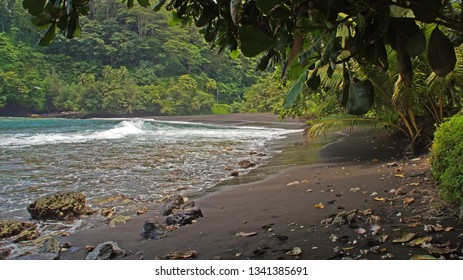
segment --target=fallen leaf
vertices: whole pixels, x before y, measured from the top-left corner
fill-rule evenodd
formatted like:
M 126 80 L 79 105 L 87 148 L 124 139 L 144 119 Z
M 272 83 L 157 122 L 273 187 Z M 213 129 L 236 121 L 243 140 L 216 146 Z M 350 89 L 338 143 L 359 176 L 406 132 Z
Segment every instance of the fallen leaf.
M 451 227 L 448 227 L 444 229 L 446 230 L 444 231 L 449 232 L 451 231 L 455 228 Z
M 312 189 L 307 189 L 306 192 L 311 193 L 312 191 Z
M 414 202 L 414 198 L 412 197 L 407 197 L 403 200 L 403 204 L 405 208 L 406 207 L 413 202 Z
M 180 252 L 172 252 L 166 255 L 166 259 L 185 259 L 195 257 L 197 254 L 198 253 L 194 250 L 188 250 L 190 251 Z
M 442 225 L 438 224 L 434 225 L 436 226 L 432 226 L 432 229 L 436 232 L 440 232 L 445 230 L 445 229 Z
M 301 181 L 301 183 L 309 183 L 309 181 L 304 179 L 304 180 Z
M 413 255 L 411 258 L 411 260 L 437 260 L 437 258 L 431 255 Z
M 383 243 L 387 241 L 385 240 L 387 240 L 389 236 L 385 234 L 381 234 L 383 235 L 378 236 L 377 240 Z
M 402 173 L 397 173 L 393 175 L 395 176 L 393 177 L 403 178 L 406 176 Z
M 387 167 L 393 167 L 398 166 L 398 163 L 396 162 L 391 162 L 393 163 L 389 163 L 388 162 Z
M 320 209 L 322 209 L 326 206 L 321 202 L 319 203 L 314 205 L 314 207 Z
M 409 184 L 412 186 L 418 186 L 419 184 L 419 182 L 413 182 Z
M 374 200 L 380 202 L 384 202 L 387 200 L 383 197 L 375 197 Z
M 235 235 L 235 236 L 242 237 L 249 237 L 257 235 L 257 232 L 240 232 L 236 234 Z
M 355 232 L 360 235 L 367 233 L 365 232 L 367 231 L 363 228 L 360 227 L 356 229 Z
M 302 249 L 299 247 L 292 247 L 294 248 L 290 251 L 286 252 L 287 255 L 293 256 L 297 256 L 301 254 L 302 253 Z
M 432 239 L 432 237 L 428 236 L 427 237 L 419 238 L 413 240 L 408 243 L 409 245 L 414 246 L 420 246 L 425 243 L 429 243 Z
M 404 232 L 403 231 L 401 237 L 392 241 L 394 243 L 404 243 L 408 242 L 413 239 L 416 235 L 416 233 Z
M 343 247 L 342 250 L 347 251 L 349 251 L 355 249 L 355 247 Z
M 381 225 L 377 224 L 373 224 L 370 226 L 370 230 L 372 233 L 372 235 L 376 235 L 382 228 Z
M 300 183 L 299 181 L 292 181 L 294 182 L 287 183 L 286 186 L 289 186 L 301 184 Z
M 454 252 L 458 250 L 458 246 L 457 248 L 452 248 L 446 247 L 444 248 L 440 248 L 432 244 L 422 244 L 421 246 L 422 248 L 427 250 L 430 254 L 440 254 L 440 255 L 453 253 Z
M 355 188 L 350 188 L 350 192 L 356 192 L 360 191 L 360 188 L 358 187 L 353 187 Z

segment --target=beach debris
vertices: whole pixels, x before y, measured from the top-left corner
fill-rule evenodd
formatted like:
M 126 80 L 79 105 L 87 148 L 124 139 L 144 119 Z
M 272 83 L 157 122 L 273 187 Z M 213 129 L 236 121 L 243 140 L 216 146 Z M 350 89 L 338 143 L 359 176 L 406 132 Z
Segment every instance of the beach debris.
M 116 227 L 117 224 L 125 224 L 127 221 L 131 219 L 131 217 L 129 216 L 119 215 L 117 215 L 109 221 L 108 225 L 112 228 Z
M 83 215 L 89 215 L 95 212 L 92 208 L 85 205 L 85 197 L 82 193 L 74 192 L 59 192 L 54 194 L 49 195 L 39 198 L 30 204 L 27 209 L 33 219 L 43 220 L 52 219 L 62 220 Z
M 410 204 L 416 200 L 412 197 L 407 197 L 403 200 L 403 204 L 405 208 L 406 207 Z
M 192 224 L 194 220 L 203 216 L 201 209 L 197 208 L 192 208 L 194 209 L 187 209 L 179 211 L 177 211 L 174 213 L 166 217 L 166 221 L 167 225 L 179 225 L 184 226 L 182 225 Z
M 457 251 L 458 249 L 458 247 L 454 248 L 450 248 L 449 246 L 449 242 L 448 242 L 444 244 L 437 244 L 425 243 L 421 245 L 421 249 L 422 248 L 427 250 L 429 254 L 436 254 L 443 255 L 452 253 Z
M 150 220 L 146 220 L 140 233 L 141 236 L 145 239 L 154 240 L 158 240 L 163 238 L 166 237 L 165 232 L 166 234 L 166 229 L 164 226 L 157 222 Z
M 382 228 L 382 226 L 378 224 L 371 224 L 370 226 L 370 230 L 372 234 L 373 235 L 379 234 L 378 233 Z
M 376 197 L 372 200 L 379 202 L 384 202 L 387 200 L 383 197 Z
M 404 178 L 406 176 L 402 173 L 397 173 L 393 175 L 395 176 L 394 177 L 400 178 Z
M 430 236 L 425 236 L 427 237 L 418 238 L 414 239 L 407 243 L 411 246 L 420 246 L 424 244 L 425 243 L 429 243 L 432 239 L 432 237 Z
M 388 253 L 385 255 L 381 256 L 381 259 L 384 259 L 382 260 L 387 259 L 391 259 L 395 258 L 395 255 L 391 254 L 393 253 Z
M 120 248 L 118 244 L 112 241 L 108 241 L 97 245 L 92 252 L 89 253 L 85 258 L 85 260 L 108 260 L 113 258 L 122 257 L 127 255 L 127 252 Z
M 389 236 L 386 234 L 382 234 L 380 235 L 375 239 L 378 241 L 382 243 L 385 243 Z
M 291 251 L 286 252 L 287 255 L 293 256 L 297 256 L 301 254 L 302 253 L 302 249 L 299 247 L 293 247 Z
M 388 168 L 393 167 L 399 166 L 398 165 L 398 163 L 396 162 L 390 162 L 392 163 L 388 163 L 387 166 Z
M 353 187 L 355 188 L 350 188 L 350 190 L 348 191 L 353 192 L 359 192 L 361 189 L 358 187 Z
M 312 191 L 312 189 L 307 189 L 306 191 L 307 193 L 311 193 Z
M 238 232 L 240 233 L 236 233 L 235 236 L 240 237 L 251 237 L 257 235 L 257 232 Z
M 137 210 L 136 213 L 137 216 L 145 214 L 148 210 L 145 206 L 144 208 Z
M 248 160 L 243 160 L 238 163 L 239 167 L 245 169 L 250 168 L 256 166 L 256 163 L 254 163 Z
M 451 227 L 445 227 L 439 224 L 435 224 L 437 225 L 424 225 L 424 231 L 429 232 L 440 232 L 444 231 L 449 232 L 453 230 L 455 228 Z
M 356 229 L 355 230 L 356 234 L 361 235 L 366 233 L 367 232 L 364 228 L 360 227 Z
M 92 252 L 95 248 L 95 246 L 89 244 L 85 246 L 84 249 L 87 253 Z
M 373 197 L 378 195 L 378 193 L 376 192 L 372 192 L 370 195 L 370 197 Z
M 403 231 L 401 235 L 402 236 L 398 238 L 393 240 L 392 242 L 395 243 L 406 243 L 413 239 L 413 238 L 418 234 L 414 233 Z
M 181 251 L 172 252 L 168 253 L 165 257 L 165 259 L 185 259 L 192 258 L 197 256 L 197 252 L 194 250 L 187 250 L 189 251 L 179 252 Z
M 236 171 L 236 170 L 232 172 L 231 171 L 230 176 L 234 177 L 238 177 L 239 175 L 239 171 Z
M 163 205 L 160 210 L 160 214 L 164 216 L 168 216 L 169 215 L 176 209 L 180 209 L 181 205 L 185 203 L 185 201 L 182 195 L 178 194 L 170 196 L 168 196 L 165 201 Z
M 301 181 L 301 184 L 308 183 L 310 183 L 308 182 L 310 181 L 305 179 Z
M 437 258 L 431 255 L 413 255 L 411 258 L 411 260 L 437 260 Z
M 289 186 L 298 185 L 301 183 L 298 181 L 293 181 L 286 184 L 286 186 Z
M 327 202 L 327 203 L 331 205 L 335 203 L 337 201 L 335 200 L 331 200 Z
M 101 211 L 101 215 L 105 217 L 111 218 L 115 213 L 116 212 L 115 208 L 102 208 Z
M 326 207 L 325 206 L 322 202 L 319 203 L 314 205 L 314 207 L 318 209 L 322 209 Z
M 340 226 L 346 224 L 351 224 L 356 221 L 357 217 L 358 211 L 356 208 L 355 210 L 347 211 L 343 211 L 339 213 L 334 216 L 328 218 L 321 221 L 321 224 L 328 225 L 333 225 Z
M 329 237 L 329 239 L 333 242 L 337 242 L 339 238 L 339 236 L 334 234 L 331 234 Z
M 407 193 L 406 189 L 404 187 L 400 187 L 402 188 L 397 188 L 399 189 L 395 190 L 395 193 L 397 196 L 406 195 Z
M 241 252 L 237 252 L 235 255 L 235 258 L 237 258 L 241 256 L 243 254 Z

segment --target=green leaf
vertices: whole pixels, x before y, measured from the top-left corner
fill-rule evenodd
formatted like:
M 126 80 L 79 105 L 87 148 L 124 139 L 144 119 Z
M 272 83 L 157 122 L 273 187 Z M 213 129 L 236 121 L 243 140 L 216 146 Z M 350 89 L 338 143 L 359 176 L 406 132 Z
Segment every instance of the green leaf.
M 374 88 L 372 84 L 369 80 L 360 82 L 356 81 L 350 82 L 349 87 L 349 97 L 346 106 L 346 113 L 356 115 L 361 115 L 367 113 L 371 108 L 373 104 L 374 100 Z
M 34 16 L 41 14 L 43 11 L 47 0 L 23 0 L 23 7 L 32 15 L 36 15 Z
M 137 2 L 138 2 L 140 6 L 145 7 L 149 7 L 150 5 L 150 4 L 149 0 L 137 0 Z
M 281 4 L 282 0 L 256 0 L 256 5 L 261 12 L 267 15 L 278 5 Z
M 427 55 L 429 64 L 431 68 L 436 74 L 437 76 L 444 77 L 454 69 L 457 61 L 455 51 L 453 45 L 449 39 L 442 33 L 437 26 L 432 32 L 429 40 L 428 51 Z
M 424 22 L 429 23 L 433 22 L 436 18 L 442 6 L 442 1 L 440 0 L 428 0 L 424 1 L 421 1 L 417 2 L 411 1 L 410 3 L 410 7 L 412 10 L 415 16 L 420 20 Z
M 240 48 L 244 56 L 249 57 L 253 57 L 259 54 L 264 51 L 268 50 L 273 44 L 273 40 L 269 36 L 259 29 L 254 27 L 250 25 L 244 25 L 239 28 L 238 32 L 240 43 Z
M 55 23 L 53 23 L 45 34 L 43 38 L 39 41 L 39 45 L 42 46 L 46 46 L 50 45 L 53 40 L 55 39 L 57 31 L 57 27 Z
M 390 18 L 390 22 L 387 36 L 389 43 L 396 52 L 400 46 L 404 46 L 411 57 L 416 56 L 420 54 L 425 50 L 426 46 L 426 40 L 424 35 L 422 31 L 415 22 L 414 19 L 408 18 Z
M 294 105 L 297 100 L 298 96 L 299 96 L 303 89 L 303 87 L 307 78 L 307 68 L 309 67 L 305 67 L 304 71 L 302 73 L 296 81 L 294 82 L 285 98 L 283 106 L 284 109 L 289 109 Z
M 40 16 L 36 16 L 31 19 L 32 24 L 38 27 L 42 27 L 47 25 L 47 26 L 53 22 L 49 16 L 43 15 L 38 15 Z
M 156 12 L 160 10 L 167 0 L 159 0 L 157 4 L 155 4 L 154 8 L 153 6 L 153 11 L 157 11 Z
M 134 7 L 134 0 L 127 0 L 127 7 L 130 9 Z

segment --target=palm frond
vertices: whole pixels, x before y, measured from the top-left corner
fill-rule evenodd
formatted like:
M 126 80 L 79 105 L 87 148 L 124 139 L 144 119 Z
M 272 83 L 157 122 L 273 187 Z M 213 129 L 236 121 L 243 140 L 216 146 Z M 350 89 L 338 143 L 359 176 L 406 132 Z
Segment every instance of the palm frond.
M 327 134 L 340 131 L 348 129 L 350 133 L 353 129 L 383 129 L 389 127 L 399 130 L 406 133 L 403 129 L 388 120 L 370 117 L 352 115 L 348 114 L 336 114 L 321 119 L 315 122 L 312 122 L 310 127 L 305 130 L 305 134 L 309 142 L 310 141 L 314 141 L 319 137 Z

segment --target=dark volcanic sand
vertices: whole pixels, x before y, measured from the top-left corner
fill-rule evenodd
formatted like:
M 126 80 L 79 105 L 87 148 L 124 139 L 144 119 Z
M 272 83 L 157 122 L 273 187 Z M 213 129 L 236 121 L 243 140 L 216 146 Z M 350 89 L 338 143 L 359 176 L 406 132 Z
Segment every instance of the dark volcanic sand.
M 399 238 L 403 232 L 417 233 L 417 237 L 431 236 L 433 247 L 446 242 L 447 251 L 432 252 L 435 257 L 456 258 L 461 255 L 460 234 L 461 229 L 456 219 L 436 198 L 426 158 L 411 160 L 401 159 L 404 144 L 395 142 L 381 134 L 373 136 L 368 133 L 355 133 L 323 148 L 320 152 L 321 164 L 293 167 L 279 172 L 261 181 L 226 189 L 194 201 L 205 215 L 194 224 L 185 226 L 168 233 L 167 238 L 160 240 L 143 240 L 139 234 L 145 220 L 152 219 L 163 221 L 164 217 L 150 211 L 114 228 L 104 226 L 60 238 L 62 242 L 69 242 L 80 250 L 72 254 L 62 254 L 60 259 L 81 259 L 85 257 L 84 247 L 89 244 L 95 245 L 109 240 L 116 241 L 123 249 L 133 252 L 124 259 L 154 259 L 162 257 L 171 252 L 193 250 L 197 252 L 196 259 L 331 259 L 354 258 L 379 259 L 410 259 L 412 255 L 428 254 L 427 250 L 391 240 Z M 216 121 L 213 116 L 168 118 L 174 120 L 235 124 L 270 123 L 278 122 L 275 116 L 263 114 L 254 115 L 239 114 L 231 116 L 221 116 Z M 349 225 L 322 225 L 321 221 L 342 211 L 355 210 L 372 210 L 358 214 L 358 219 Z M 440 224 L 449 231 L 426 232 L 423 225 L 433 225 Z M 291 256 L 286 253 L 294 247 L 301 247 L 302 253 L 297 256 Z M 371 222 L 382 227 L 375 236 L 370 230 Z M 258 233 L 251 237 L 237 237 L 238 232 Z M 366 234 L 356 234 L 356 228 L 365 228 Z M 403 186 L 402 195 L 390 192 Z M 403 204 L 406 197 L 415 199 L 408 205 Z M 389 236 L 382 242 L 375 240 L 380 236 Z M 387 167 L 394 160 L 398 166 Z M 324 208 L 315 208 L 318 203 L 323 203 Z M 456 248 L 454 257 L 448 252 Z M 301 125 L 297 122 L 290 125 Z

